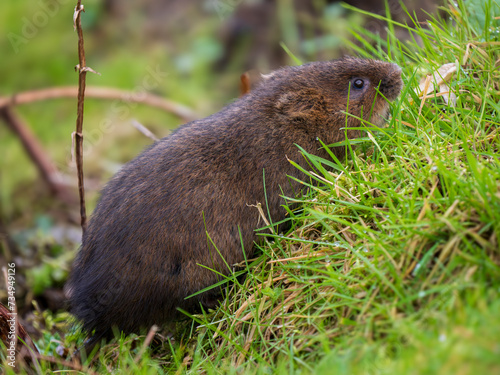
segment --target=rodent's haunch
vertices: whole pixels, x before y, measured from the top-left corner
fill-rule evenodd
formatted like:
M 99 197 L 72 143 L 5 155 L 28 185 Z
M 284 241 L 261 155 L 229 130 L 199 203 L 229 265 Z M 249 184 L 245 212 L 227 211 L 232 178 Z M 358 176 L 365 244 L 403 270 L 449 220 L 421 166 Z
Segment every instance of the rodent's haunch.
M 257 208 L 250 206 L 258 203 L 267 204 L 273 223 L 285 219 L 284 196 L 295 196 L 303 186 L 287 176 L 302 178 L 300 171 L 290 164 L 287 157 L 307 169 L 307 164 L 296 145 L 303 147 L 307 152 L 329 158 L 317 139 L 330 144 L 359 136 L 360 121 L 355 116 L 380 125 L 388 111 L 388 101 L 397 98 L 402 85 L 400 69 L 397 65 L 380 61 L 345 58 L 337 60 L 284 68 L 267 75 L 262 83 L 250 93 L 207 118 L 186 124 L 153 145 L 121 169 L 103 190 L 101 198 L 90 220 L 66 288 L 72 313 L 83 322 L 84 330 L 109 337 L 113 326 L 127 333 L 178 317 L 177 307 L 194 312 L 201 304 L 212 307 L 218 296 L 216 289 L 188 299 L 186 297 L 217 282 L 218 276 L 207 267 L 228 275 L 226 263 L 230 266 L 243 260 L 243 247 L 247 257 L 251 257 L 254 241 L 260 240 L 254 230 L 262 226 Z M 341 146 L 332 150 L 341 159 L 345 151 Z

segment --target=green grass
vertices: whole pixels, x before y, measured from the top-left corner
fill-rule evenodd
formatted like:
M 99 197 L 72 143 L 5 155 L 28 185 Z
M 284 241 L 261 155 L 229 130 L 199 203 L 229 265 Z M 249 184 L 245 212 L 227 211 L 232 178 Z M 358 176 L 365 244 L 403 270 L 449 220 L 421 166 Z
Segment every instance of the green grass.
M 300 203 L 300 209 L 289 213 L 294 227 L 289 233 L 276 235 L 273 242 L 268 238 L 259 256 L 240 265 L 249 271 L 244 281 L 233 283 L 219 309 L 195 317 L 191 323 L 178 324 L 174 342 L 164 338 L 150 351 L 138 357 L 145 337 L 124 337 L 102 348 L 92 368 L 99 373 L 123 372 L 144 373 L 167 372 L 193 374 L 331 374 L 491 374 L 500 372 L 500 326 L 497 319 L 500 314 L 500 185 L 499 130 L 500 74 L 495 64 L 500 57 L 499 24 L 500 8 L 495 1 L 459 3 L 447 7 L 450 19 L 429 21 L 427 29 L 420 28 L 411 32 L 417 42 L 403 43 L 395 38 L 391 26 L 386 40 L 379 40 L 377 45 L 351 46 L 359 55 L 397 62 L 403 69 L 404 88 L 399 101 L 392 106 L 392 117 L 385 128 L 364 127 L 368 136 L 358 140 L 356 148 L 348 147 L 347 161 L 325 160 L 304 153 L 311 167 L 304 171 L 303 183 L 310 187 L 308 195 L 288 200 Z M 441 96 L 432 95 L 424 100 L 415 93 L 421 78 L 448 63 L 455 63 L 458 71 L 448 83 L 457 97 L 456 105 L 446 104 Z M 65 345 L 73 349 L 83 338 L 76 333 L 65 337 Z M 368 38 L 360 27 L 353 31 L 362 42 Z M 68 368 L 40 361 L 43 369 Z M 48 340 L 40 340 L 40 348 L 48 347 Z
M 428 28 L 412 32 L 421 44 L 403 44 L 391 35 L 375 49 L 366 43 L 363 49 L 353 46 L 360 55 L 396 62 L 404 69 L 405 88 L 399 102 L 392 107 L 393 118 L 385 129 L 365 127 L 369 136 L 357 141 L 357 151 L 350 151 L 346 163 L 323 160 L 313 155 L 304 155 L 311 163 L 304 180 L 313 194 L 290 201 L 300 202 L 303 211 L 292 213 L 294 230 L 264 247 L 262 256 L 253 264 L 243 285 L 234 286 L 219 312 L 202 318 L 200 333 L 206 337 L 195 348 L 187 374 L 203 371 L 209 363 L 223 363 L 215 369 L 238 368 L 243 372 L 256 373 L 271 371 L 317 373 L 493 373 L 500 368 L 500 346 L 497 341 L 498 327 L 492 327 L 498 315 L 499 279 L 500 192 L 499 125 L 499 74 L 494 64 L 499 59 L 498 25 L 499 6 L 489 1 L 482 11 L 467 9 L 463 3 L 449 9 L 454 22 L 431 21 Z M 457 65 L 457 73 L 449 83 L 457 98 L 456 106 L 447 105 L 442 97 L 432 96 L 423 101 L 414 92 L 421 77 L 450 62 Z M 360 28 L 354 31 L 361 41 L 367 40 Z

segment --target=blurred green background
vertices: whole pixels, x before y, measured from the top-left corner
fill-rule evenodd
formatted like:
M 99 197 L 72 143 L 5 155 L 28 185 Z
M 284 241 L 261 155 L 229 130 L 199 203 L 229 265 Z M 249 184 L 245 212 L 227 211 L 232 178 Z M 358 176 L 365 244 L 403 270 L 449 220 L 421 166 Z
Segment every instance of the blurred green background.
M 209 64 L 217 55 L 219 46 L 216 39 L 200 28 L 172 36 L 180 49 L 171 54 L 164 42 L 144 43 L 139 26 L 134 33 L 124 34 L 116 24 L 120 24 L 119 18 L 114 24 L 101 1 L 84 1 L 86 11 L 83 20 L 87 64 L 102 75 L 88 74 L 87 85 L 92 86 L 104 86 L 133 91 L 142 89 L 143 81 L 155 69 L 167 74 L 158 81 L 153 93 L 185 104 L 202 115 L 209 113 L 231 97 L 218 88 L 216 81 L 209 73 Z M 58 86 L 76 85 L 78 77 L 73 68 L 77 63 L 77 37 L 72 25 L 74 2 L 58 1 L 22 2 L 7 0 L 0 4 L 0 70 L 0 96 L 9 96 L 19 92 Z M 85 104 L 84 132 L 91 134 L 104 121 L 111 121 L 111 131 L 102 137 L 89 138 L 90 144 L 86 142 L 85 171 L 90 182 L 97 177 L 96 184 L 88 183 L 89 211 L 95 201 L 95 187 L 99 187 L 101 179 L 113 173 L 117 163 L 126 162 L 151 141 L 135 130 L 130 124 L 131 119 L 137 119 L 161 137 L 180 124 L 180 120 L 159 110 L 144 106 L 89 98 Z M 0 127 L 1 214 L 6 222 L 24 219 L 23 226 L 33 219 L 33 210 L 46 209 L 51 203 L 43 203 L 49 196 L 33 165 L 26 155 L 19 141 L 2 123 Z M 27 123 L 61 172 L 74 183 L 75 172 L 71 162 L 71 134 L 75 129 L 76 99 L 54 99 L 19 106 L 15 109 Z M 144 26 L 147 22 L 138 20 L 137 25 Z M 121 104 L 122 111 L 115 110 Z M 210 25 L 208 18 L 206 28 Z

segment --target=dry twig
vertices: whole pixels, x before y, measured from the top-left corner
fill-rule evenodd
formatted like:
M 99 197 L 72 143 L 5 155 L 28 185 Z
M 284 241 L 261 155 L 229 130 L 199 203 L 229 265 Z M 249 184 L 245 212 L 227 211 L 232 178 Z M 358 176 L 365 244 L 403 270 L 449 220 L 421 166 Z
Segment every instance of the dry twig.
M 147 348 L 150 344 L 159 328 L 158 327 L 157 325 L 156 325 L 151 326 L 151 327 L 141 348 L 137 354 L 134 360 L 135 363 L 139 363 L 139 362 Z
M 159 139 L 148 129 L 142 124 L 136 120 L 132 118 L 131 122 L 134 127 L 144 135 L 152 140 L 154 141 L 152 142 L 157 142 Z
M 80 364 L 75 360 L 71 362 L 53 357 L 54 356 L 47 356 L 37 353 L 36 356 L 39 360 L 48 362 L 66 367 L 73 370 L 81 373 L 92 374 L 92 375 L 97 374 L 97 373 L 93 371 L 89 368 L 85 367 Z
M 80 209 L 82 232 L 85 233 L 87 221 L 86 214 L 84 189 L 83 168 L 83 120 L 84 104 L 86 80 L 86 74 L 88 70 L 86 66 L 84 47 L 83 33 L 81 25 L 81 15 L 84 10 L 80 0 L 78 0 L 73 17 L 74 21 L 74 27 L 78 34 L 78 47 L 79 63 L 76 68 L 79 74 L 78 95 L 77 114 L 75 138 L 76 138 L 75 146 L 76 162 L 78 178 L 78 185 L 80 201 Z
M 108 87 L 86 87 L 85 96 L 87 98 L 114 100 L 119 100 L 125 102 L 142 104 L 157 108 L 166 112 L 171 113 L 187 122 L 200 118 L 193 110 L 183 105 L 156 95 L 148 93 L 137 95 L 132 92 Z M 78 94 L 78 86 L 64 86 L 62 87 L 54 87 L 28 91 L 15 94 L 9 97 L 0 97 L 0 109 L 5 107 L 26 104 L 38 101 L 60 98 L 76 98 Z
M 5 122 L 11 131 L 18 136 L 29 156 L 40 172 L 42 177 L 49 187 L 52 193 L 56 195 L 60 199 L 69 204 L 74 203 L 74 197 L 72 193 L 62 182 L 57 169 L 34 135 L 29 128 L 16 113 L 13 108 L 7 106 L 3 108 L 0 107 L 0 116 Z

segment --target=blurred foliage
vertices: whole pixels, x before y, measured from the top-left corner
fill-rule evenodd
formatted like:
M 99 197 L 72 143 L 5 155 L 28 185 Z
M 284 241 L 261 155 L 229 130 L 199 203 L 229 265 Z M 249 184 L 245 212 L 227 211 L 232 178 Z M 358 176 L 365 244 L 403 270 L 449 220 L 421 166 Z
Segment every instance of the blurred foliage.
M 212 74 L 208 74 L 209 65 L 219 54 L 220 46 L 212 35 L 199 28 L 197 37 L 184 40 L 184 50 L 175 55 L 169 55 L 166 46 L 159 43 L 144 44 L 131 40 L 119 41 L 113 30 L 106 30 L 107 16 L 99 0 L 84 1 L 86 11 L 83 20 L 87 64 L 101 75 L 87 74 L 87 85 L 111 87 L 140 92 L 145 77 L 155 70 L 167 74 L 158 83 L 154 93 L 189 106 L 204 116 L 232 97 L 218 89 Z M 73 10 L 76 2 L 46 0 L 34 3 L 5 0 L 0 5 L 0 57 L 0 96 L 8 96 L 20 92 L 56 86 L 76 85 L 78 77 L 73 69 L 77 62 L 77 37 L 72 26 Z M 122 103 L 130 111 L 113 111 L 114 101 L 93 100 L 88 98 L 86 102 L 84 128 L 91 136 L 103 121 L 112 121 L 112 131 L 94 141 L 89 136 L 91 151 L 85 157 L 86 176 L 99 178 L 98 182 L 109 177 L 117 168 L 113 164 L 127 162 L 151 141 L 130 126 L 130 119 L 135 118 L 161 137 L 180 124 L 181 120 L 161 111 L 144 106 Z M 33 181 L 39 181 L 36 169 L 26 155 L 18 139 L 2 124 L 0 128 L 0 147 L 2 154 L 0 161 L 0 214 L 10 220 L 22 217 L 28 211 L 33 211 L 32 203 L 39 198 L 47 198 L 46 187 L 34 188 Z M 56 99 L 22 105 L 16 108 L 61 171 L 73 178 L 74 170 L 71 161 L 71 134 L 74 130 L 76 114 L 76 99 Z M 90 198 L 88 210 L 92 210 L 98 187 L 87 191 Z M 103 175 L 102 165 L 113 165 Z
M 188 106 L 202 117 L 214 112 L 239 95 L 239 76 L 243 71 L 242 64 L 252 51 L 238 50 L 237 57 L 221 71 L 214 71 L 214 65 L 227 48 L 221 34 L 239 3 L 203 1 L 201 6 L 191 1 L 168 3 L 172 6 L 187 8 L 180 18 L 168 14 L 148 15 L 145 3 L 119 2 L 120 13 L 117 17 L 108 7 L 111 1 L 84 1 L 85 12 L 82 18 L 87 64 L 99 74 L 87 74 L 87 85 L 113 87 L 138 93 L 143 89 L 143 80 L 155 70 L 162 73 L 157 86 L 150 92 Z M 73 68 L 78 63 L 77 48 L 77 36 L 73 29 L 73 13 L 76 2 L 61 0 L 41 0 L 34 3 L 6 0 L 0 3 L 0 67 L 0 96 L 9 96 L 19 92 L 58 86 L 76 85 L 78 78 Z M 119 167 L 140 152 L 150 141 L 131 126 L 130 119 L 137 119 L 161 138 L 183 122 L 178 118 L 147 106 L 86 98 L 84 123 L 85 145 L 84 165 L 87 187 L 88 213 L 93 209 L 101 186 Z M 18 228 L 32 225 L 36 211 L 46 213 L 52 209 L 53 203 L 35 168 L 24 151 L 18 139 L 2 124 L 0 128 L 0 214 L 6 223 L 14 223 Z M 19 106 L 15 109 L 28 125 L 66 179 L 76 186 L 75 169 L 71 159 L 71 135 L 74 130 L 76 115 L 76 99 L 53 99 Z M 303 62 L 312 59 L 319 54 L 333 56 L 347 30 L 346 11 L 339 3 L 328 5 L 317 23 L 326 33 L 326 37 L 308 30 L 300 42 L 297 38 L 300 32 L 297 20 L 302 16 L 289 7 L 287 1 L 279 1 L 278 6 L 280 15 L 278 20 L 283 40 Z M 155 21 L 164 24 L 164 36 L 150 36 Z M 111 122 L 111 131 L 103 134 L 99 126 Z M 316 6 L 325 7 L 325 1 L 316 1 Z M 73 214 L 78 216 L 78 207 L 74 206 Z M 353 19 L 359 20 L 360 15 L 352 15 Z M 274 49 L 281 49 L 277 43 Z

